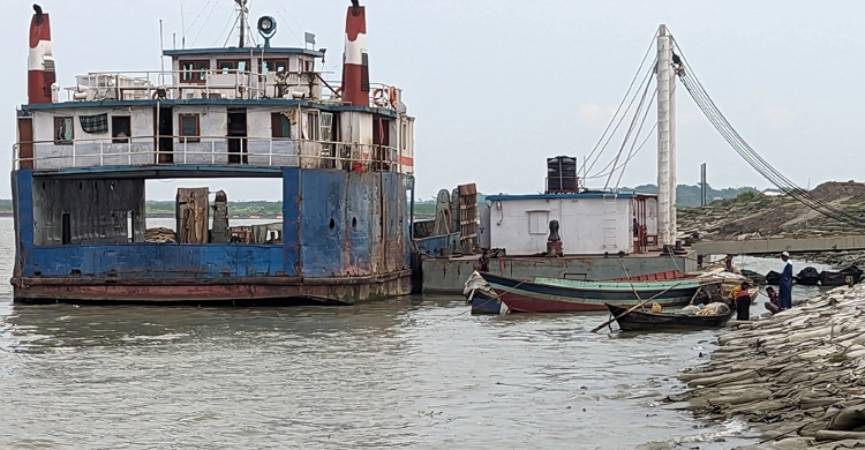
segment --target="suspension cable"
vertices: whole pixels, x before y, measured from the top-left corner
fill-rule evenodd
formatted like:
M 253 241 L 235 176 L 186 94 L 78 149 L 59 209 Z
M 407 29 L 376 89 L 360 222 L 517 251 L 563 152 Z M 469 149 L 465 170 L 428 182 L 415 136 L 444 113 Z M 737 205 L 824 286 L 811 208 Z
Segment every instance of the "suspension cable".
M 865 220 L 820 200 L 810 193 L 796 184 L 773 166 L 752 148 L 738 132 L 720 110 L 697 77 L 693 68 L 688 61 L 680 45 L 672 38 L 675 49 L 679 52 L 685 72 L 679 76 L 683 84 L 701 111 L 713 126 L 725 140 L 751 167 L 783 192 L 806 206 L 819 213 L 834 220 L 855 226 L 865 228 Z
M 618 116 L 623 106 L 629 97 L 636 81 L 642 72 L 645 63 L 653 47 L 658 34 L 657 30 L 651 40 L 633 76 L 623 97 L 606 127 L 596 143 L 585 159 L 587 161 L 591 160 L 600 147 L 600 153 L 603 153 L 610 139 L 607 139 L 603 146 L 601 146 L 614 123 L 616 124 L 611 133 L 614 134 L 618 128 L 627 112 L 623 113 L 622 117 L 616 122 Z M 649 67 L 653 70 L 655 63 L 653 62 Z M 631 105 L 634 100 L 632 98 Z M 595 161 L 598 160 L 596 156 Z

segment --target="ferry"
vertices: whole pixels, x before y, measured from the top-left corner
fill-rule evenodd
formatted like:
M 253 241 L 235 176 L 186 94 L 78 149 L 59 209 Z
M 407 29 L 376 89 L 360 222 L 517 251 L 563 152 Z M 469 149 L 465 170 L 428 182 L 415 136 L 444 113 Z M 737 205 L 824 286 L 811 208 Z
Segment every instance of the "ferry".
M 240 35 L 239 45 L 222 48 L 175 48 L 162 51 L 169 68 L 134 72 L 92 72 L 77 76 L 72 87 L 61 87 L 56 79 L 49 14 L 35 4 L 29 32 L 28 101 L 17 110 L 17 134 L 12 175 L 16 252 L 12 282 L 16 302 L 255 303 L 287 304 L 300 302 L 355 303 L 410 293 L 410 193 L 414 178 L 414 118 L 406 112 L 402 89 L 392 84 L 375 84 L 369 78 L 366 9 L 355 0 L 347 7 L 341 81 L 326 80 L 321 68 L 327 51 L 306 43 L 300 47 L 271 46 L 277 22 L 267 15 L 256 21 L 263 43 L 250 45 L 247 0 L 238 0 Z M 175 229 L 147 230 L 145 184 L 148 180 L 191 179 L 264 178 L 281 179 L 282 209 L 279 222 L 261 227 L 231 227 L 227 201 L 232 193 L 186 188 L 178 189 Z

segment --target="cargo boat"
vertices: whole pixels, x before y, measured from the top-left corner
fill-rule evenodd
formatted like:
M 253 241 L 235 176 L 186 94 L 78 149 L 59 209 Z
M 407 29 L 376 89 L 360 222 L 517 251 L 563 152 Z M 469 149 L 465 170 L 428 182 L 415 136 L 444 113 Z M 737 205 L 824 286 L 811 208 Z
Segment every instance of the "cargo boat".
M 16 244 L 13 284 L 15 301 L 239 303 L 260 301 L 279 304 L 303 301 L 353 303 L 410 293 L 409 190 L 413 184 L 413 119 L 407 112 L 400 87 L 369 82 L 366 11 L 356 0 L 347 8 L 341 81 L 328 82 L 320 71 L 326 50 L 314 48 L 314 35 L 307 34 L 305 47 L 270 46 L 276 30 L 275 18 L 264 16 L 257 21 L 262 44 L 250 46 L 247 0 L 237 0 L 240 42 L 233 48 L 176 48 L 163 51 L 163 61 L 170 60 L 170 69 L 133 72 L 92 72 L 76 77 L 75 86 L 61 90 L 56 81 L 49 15 L 35 5 L 29 32 L 28 103 L 19 107 L 12 179 Z M 178 191 L 176 237 L 149 241 L 145 215 L 145 181 L 163 179 L 268 178 L 280 180 L 283 203 L 280 222 L 235 236 L 228 225 L 224 192 L 211 206 L 207 191 Z
M 721 280 L 680 279 L 682 280 L 638 282 L 605 282 L 572 280 L 537 277 L 530 281 L 513 279 L 488 273 L 479 273 L 489 288 L 479 288 L 469 293 L 473 314 L 499 314 L 504 312 L 555 313 L 578 312 L 592 312 L 607 311 L 609 304 L 625 307 L 637 305 L 643 300 L 650 299 L 664 307 L 686 306 L 695 296 L 699 290 L 713 284 L 720 284 Z

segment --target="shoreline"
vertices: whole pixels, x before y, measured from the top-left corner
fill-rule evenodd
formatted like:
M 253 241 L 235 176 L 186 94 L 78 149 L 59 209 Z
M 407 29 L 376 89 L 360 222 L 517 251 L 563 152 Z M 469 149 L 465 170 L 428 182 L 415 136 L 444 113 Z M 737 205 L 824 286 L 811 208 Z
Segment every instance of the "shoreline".
M 759 449 L 823 449 L 846 448 L 839 445 L 857 443 L 865 447 L 865 384 L 859 384 L 861 376 L 865 371 L 865 285 L 837 288 L 805 301 L 795 308 L 761 320 L 737 323 L 719 334 L 716 347 L 706 364 L 685 369 L 678 376 L 686 386 L 685 392 L 669 395 L 665 400 L 692 412 L 697 419 L 715 422 L 738 418 L 760 432 L 760 443 L 746 448 Z

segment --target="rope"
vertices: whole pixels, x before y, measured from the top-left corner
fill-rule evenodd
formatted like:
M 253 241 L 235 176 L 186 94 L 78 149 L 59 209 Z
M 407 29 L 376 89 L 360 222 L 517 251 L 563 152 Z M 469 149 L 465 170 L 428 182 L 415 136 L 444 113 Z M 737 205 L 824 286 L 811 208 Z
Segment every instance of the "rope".
M 621 101 L 602 134 L 586 158 L 586 161 L 591 160 L 594 155 L 604 141 L 611 127 L 616 120 L 621 109 L 627 100 L 635 83 L 643 69 L 643 66 L 649 55 L 659 33 L 656 31 L 651 40 L 642 58 L 638 67 L 635 72 Z M 600 147 L 600 151 L 589 169 L 590 171 L 600 155 L 604 151 L 612 136 L 618 128 L 627 112 L 626 111 L 619 120 L 612 132 L 602 147 Z M 654 70 L 655 62 L 649 66 L 652 72 Z M 629 106 L 633 103 L 633 98 Z
M 785 176 L 754 150 L 736 130 L 711 98 L 705 88 L 696 76 L 695 72 L 677 41 L 673 37 L 674 48 L 678 51 L 686 71 L 680 78 L 692 98 L 710 122 L 727 142 L 751 167 L 783 192 L 813 210 L 831 219 L 860 228 L 865 228 L 865 221 L 862 217 L 856 216 L 820 200 Z
M 654 71 L 651 71 L 647 80 L 639 103 L 626 133 L 624 137 L 621 145 L 613 161 L 613 168 L 617 165 L 619 159 L 625 148 L 637 122 L 646 100 L 651 82 L 654 77 Z M 611 170 L 604 187 L 605 191 L 609 186 L 615 171 Z M 650 108 L 645 108 L 642 121 L 640 121 L 640 128 L 642 127 L 642 123 L 644 122 Z M 634 139 L 634 144 L 636 141 L 636 136 Z M 652 98 L 654 100 L 654 92 Z

